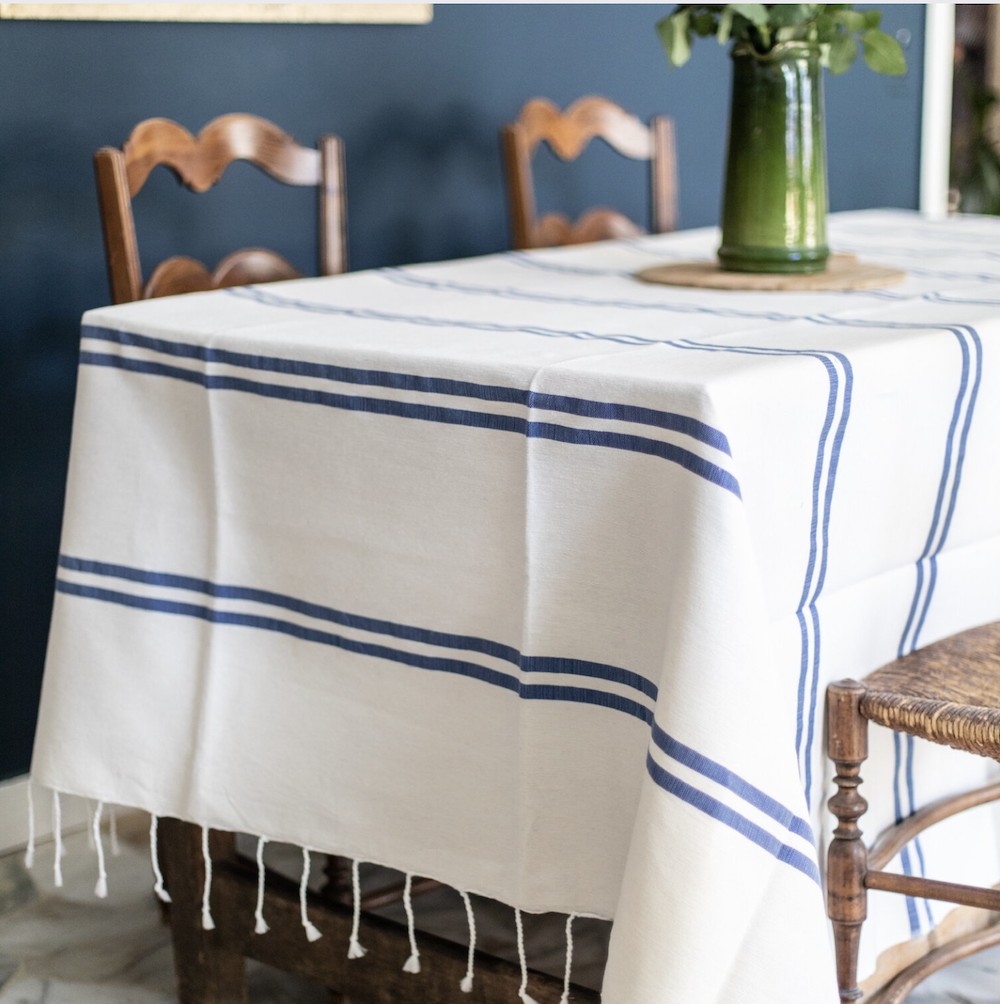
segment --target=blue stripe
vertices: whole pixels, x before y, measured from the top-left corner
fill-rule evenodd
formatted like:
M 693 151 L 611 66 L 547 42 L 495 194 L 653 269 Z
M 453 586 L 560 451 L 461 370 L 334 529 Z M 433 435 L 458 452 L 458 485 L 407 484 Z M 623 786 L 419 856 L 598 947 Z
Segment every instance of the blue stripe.
M 982 371 L 982 346 L 977 332 L 971 328 L 967 328 L 976 350 L 975 376 L 966 407 L 966 412 L 959 440 L 952 482 L 952 490 L 940 537 L 938 544 L 930 558 L 930 578 L 925 606 L 917 625 L 913 640 L 914 647 L 919 646 L 919 637 L 933 596 L 937 573 L 937 556 L 943 548 L 949 534 L 959 492 L 968 438 L 980 387 Z M 968 346 L 962 341 L 963 357 L 963 385 L 967 383 L 968 377 L 969 354 Z M 956 415 L 959 406 L 956 400 Z
M 807 821 L 796 815 L 779 802 L 722 765 L 687 746 L 666 733 L 654 722 L 652 728 L 652 738 L 656 745 L 668 756 L 723 786 L 792 832 L 811 842 L 815 843 L 813 831 Z
M 929 297 L 933 296 L 935 302 L 946 304 L 980 305 L 995 306 L 1000 305 L 1000 300 L 994 299 L 978 299 L 953 297 L 941 292 L 935 292 L 927 295 Z
M 265 630 L 371 657 L 430 671 L 443 672 L 474 679 L 513 692 L 523 699 L 580 703 L 620 711 L 651 726 L 657 745 L 671 756 L 721 784 L 792 831 L 812 841 L 812 833 L 807 824 L 769 796 L 727 768 L 666 735 L 654 721 L 652 710 L 634 700 L 612 693 L 580 687 L 522 682 L 515 676 L 462 660 L 418 655 L 383 645 L 367 643 L 271 617 L 215 610 L 201 605 L 146 597 L 56 579 L 56 591 L 69 595 L 117 604 L 130 608 L 198 618 L 207 622 Z M 64 557 L 59 560 L 62 567 L 157 585 L 170 585 L 229 596 L 231 587 L 219 587 L 200 579 L 145 572 L 132 568 Z M 744 820 L 745 826 L 733 827 L 759 845 L 765 837 L 771 853 L 802 871 L 805 856 L 782 844 L 757 826 L 702 792 L 695 792 L 702 803 L 721 807 L 720 820 L 732 826 L 734 819 Z M 575 672 L 573 668 L 597 665 L 567 660 L 537 659 L 535 672 Z M 279 594 L 239 589 L 237 598 L 266 601 Z M 296 610 L 329 610 L 294 601 Z M 636 675 L 609 666 L 604 668 L 649 683 Z M 623 682 L 619 674 L 603 677 Z M 676 782 L 685 790 L 696 791 L 680 781 Z
M 442 328 L 504 334 L 526 334 L 544 337 L 606 341 L 627 345 L 642 345 L 661 344 L 661 340 L 625 334 L 599 334 L 582 329 L 576 330 L 557 329 L 535 325 L 528 326 L 466 319 L 439 318 L 417 315 L 392 313 L 361 308 L 350 308 L 298 300 L 278 295 L 252 286 L 226 288 L 225 293 L 239 298 L 256 302 L 262 305 L 323 315 L 340 316 L 425 327 Z
M 212 390 L 231 390 L 276 399 L 360 412 L 512 433 L 569 444 L 602 447 L 658 457 L 679 466 L 741 498 L 738 482 L 728 471 L 674 444 L 627 434 L 565 427 L 551 423 L 534 422 L 512 416 L 327 392 L 258 382 L 236 377 L 210 375 L 194 370 L 125 357 L 81 351 L 80 364 L 111 367 L 133 372 L 182 380 Z
M 821 362 L 827 372 L 829 383 L 826 413 L 818 444 L 813 476 L 812 507 L 809 553 L 797 614 L 801 638 L 800 674 L 797 689 L 797 701 L 795 747 L 801 763 L 807 804 L 811 804 L 813 777 L 812 752 L 814 743 L 821 649 L 821 634 L 817 603 L 825 582 L 829 548 L 829 531 L 833 497 L 841 450 L 850 414 L 853 383 L 853 370 L 847 357 L 838 352 L 807 349 L 802 350 L 748 346 L 718 346 L 685 339 L 675 343 L 678 347 L 704 351 L 732 352 L 741 354 L 774 356 L 795 355 L 815 358 Z M 840 417 L 830 446 L 830 434 L 839 403 Z M 842 391 L 838 371 L 831 360 L 837 360 L 843 368 L 844 378 Z M 826 491 L 821 491 L 825 473 Z
M 982 348 L 977 331 L 967 326 L 948 328 L 959 342 L 962 358 L 960 381 L 946 438 L 944 459 L 930 527 L 924 549 L 916 565 L 916 587 L 898 648 L 898 656 L 904 656 L 918 647 L 920 635 L 934 595 L 937 573 L 937 558 L 947 539 L 959 491 L 968 437 L 981 380 Z M 913 777 L 914 739 L 906 736 L 906 753 L 903 757 L 900 735 L 894 734 L 895 757 L 894 792 L 897 822 L 903 819 L 901 789 L 904 776 L 908 801 L 908 816 L 916 811 Z M 907 896 L 906 903 L 911 932 L 915 936 L 922 929 L 916 899 Z M 904 874 L 914 874 L 909 845 L 902 850 L 900 857 Z M 926 873 L 921 841 L 918 836 L 913 843 L 921 875 Z M 970 342 L 964 337 L 966 333 L 971 339 L 971 345 L 975 350 L 975 373 L 970 390 Z M 935 925 L 930 905 L 924 898 L 923 907 L 931 928 Z
M 361 642 L 328 632 L 306 627 L 276 618 L 214 610 L 200 605 L 146 597 L 81 585 L 57 578 L 56 585 L 57 591 L 70 595 L 114 603 L 131 608 L 198 618 L 213 623 L 248 627 L 280 633 L 306 641 L 327 645 L 358 654 L 405 664 L 418 668 L 451 673 L 473 678 L 517 692 L 520 685 L 517 677 L 466 661 L 419 655 L 384 646 Z
M 650 776 L 659 787 L 686 802 L 695 808 L 729 827 L 782 862 L 791 866 L 810 878 L 819 886 L 820 878 L 816 862 L 797 850 L 783 843 L 767 831 L 731 808 L 683 781 L 660 766 L 647 753 L 647 769 Z
M 56 590 L 68 595 L 108 602 L 131 608 L 198 618 L 211 623 L 246 627 L 270 631 L 364 656 L 386 660 L 425 670 L 448 673 L 478 680 L 513 692 L 523 699 L 565 701 L 604 707 L 623 712 L 648 724 L 652 722 L 653 714 L 650 709 L 634 701 L 616 694 L 576 687 L 543 684 L 523 683 L 515 676 L 467 661 L 420 655 L 385 646 L 362 642 L 329 632 L 317 630 L 276 618 L 216 610 L 200 605 L 146 597 L 88 586 L 57 579 Z
M 815 633 L 811 646 L 806 616 L 799 612 L 803 651 L 798 700 L 796 748 L 804 762 L 804 776 L 807 798 L 811 802 L 812 760 L 818 692 L 820 645 L 818 612 L 815 605 L 825 577 L 830 509 L 840 445 L 846 426 L 850 403 L 849 385 L 845 390 L 844 407 L 829 468 L 822 533 L 823 547 L 819 577 L 813 582 L 815 554 L 811 554 L 803 589 L 814 586 L 807 611 Z M 780 321 L 800 320 L 818 324 L 849 327 L 953 330 L 949 325 L 851 319 L 818 315 L 792 315 L 787 313 L 708 308 L 698 304 L 589 299 L 449 282 L 445 283 L 406 276 L 405 282 L 471 294 L 629 309 L 656 310 L 730 317 L 750 317 Z M 257 290 L 235 292 L 277 306 L 322 312 L 344 313 L 345 308 L 334 308 L 276 297 Z M 625 335 L 597 335 L 591 332 L 563 331 L 552 329 L 515 327 L 520 331 L 554 337 L 594 337 L 637 344 L 647 340 Z M 482 328 L 482 324 L 381 314 L 383 319 L 458 327 Z M 798 352 L 820 358 L 829 369 L 831 356 L 838 356 L 845 367 L 845 377 L 850 381 L 849 363 L 843 355 L 805 350 Z M 683 347 L 679 342 L 667 341 L 663 344 L 696 349 L 740 351 L 731 347 L 692 343 Z M 811 536 L 811 549 L 817 541 L 815 524 Z M 814 490 L 814 516 L 819 501 Z M 499 330 L 489 324 L 484 330 Z M 934 575 L 936 568 L 932 561 L 930 571 Z M 825 450 L 825 442 L 821 442 L 820 451 Z M 390 277 L 400 273 L 383 273 Z
M 827 415 L 820 438 L 814 475 L 813 522 L 810 537 L 810 551 L 798 615 L 802 639 L 802 645 L 796 729 L 796 749 L 802 764 L 807 801 L 811 803 L 813 776 L 812 752 L 815 736 L 820 660 L 820 624 L 816 604 L 825 582 L 828 554 L 830 514 L 840 452 L 850 412 L 853 373 L 849 361 L 844 354 L 819 350 L 770 349 L 711 345 L 684 339 L 664 343 L 675 347 L 706 351 L 723 351 L 776 355 L 789 354 L 806 355 L 819 359 L 827 370 L 830 381 Z M 380 274 L 394 282 L 469 295 L 615 309 L 704 314 L 715 316 L 791 321 L 799 320 L 819 324 L 838 324 L 841 320 L 824 316 L 796 315 L 778 312 L 712 308 L 694 303 L 590 298 L 516 289 L 428 279 L 396 270 L 383 270 Z M 829 454 L 828 441 L 837 405 L 842 402 L 841 415 Z M 837 359 L 844 368 L 844 389 L 841 397 L 838 375 L 831 359 Z M 637 245 L 630 245 L 630 250 L 645 254 L 659 253 Z M 857 323 L 877 327 L 878 323 L 846 321 L 851 326 Z M 826 490 L 821 496 L 820 487 L 825 476 Z M 806 619 L 813 625 L 811 635 Z
M 720 431 L 697 419 L 677 413 L 636 406 L 534 392 L 518 388 L 386 371 L 361 369 L 210 348 L 86 324 L 82 330 L 82 337 L 150 350 L 166 355 L 263 371 L 420 393 L 465 397 L 497 403 L 515 403 L 531 409 L 555 411 L 584 417 L 641 424 L 679 432 L 730 455 L 727 437 Z
M 214 583 L 207 580 L 60 555 L 58 565 L 68 570 L 117 578 L 159 587 L 176 588 L 202 593 L 216 598 L 249 601 L 273 606 L 339 625 L 441 647 L 473 651 L 506 661 L 529 673 L 546 673 L 582 676 L 601 679 L 631 687 L 656 700 L 657 689 L 654 683 L 641 675 L 618 667 L 583 660 L 523 655 L 514 647 L 476 637 L 434 631 L 344 612 L 337 609 L 266 590 Z
M 807 320 L 807 316 L 781 312 L 709 307 L 697 303 L 616 299 L 599 299 L 550 293 L 506 287 L 479 286 L 454 281 L 434 280 L 383 270 L 377 274 L 394 281 L 401 281 L 410 285 L 471 295 L 588 307 L 606 307 L 619 310 L 658 311 L 735 318 L 748 318 L 780 321 Z M 660 341 L 622 333 L 612 335 L 544 328 L 512 326 L 504 330 L 570 337 L 582 337 L 656 344 Z M 304 309 L 317 306 L 321 311 L 325 309 L 322 305 L 313 305 L 268 294 L 266 302 L 273 305 Z M 482 322 L 435 319 L 435 323 L 453 327 L 479 329 Z M 405 320 L 409 315 L 399 315 L 391 319 Z M 336 313 L 343 308 L 333 308 Z M 245 290 L 253 287 L 241 287 Z
M 932 583 L 935 576 L 935 570 L 932 563 L 927 577 L 928 589 L 924 595 L 924 563 L 932 554 L 936 555 L 943 545 L 946 532 L 935 546 L 946 491 L 952 470 L 952 457 L 955 433 L 957 429 L 968 382 L 969 368 L 969 352 L 967 344 L 956 331 L 962 356 L 962 363 L 959 387 L 946 437 L 944 458 L 930 527 L 925 545 L 917 563 L 917 586 L 898 649 L 897 655 L 901 657 L 916 648 L 919 626 L 914 630 L 912 642 L 909 637 L 916 618 L 922 626 L 933 588 Z M 952 509 L 954 502 L 954 493 L 952 495 Z

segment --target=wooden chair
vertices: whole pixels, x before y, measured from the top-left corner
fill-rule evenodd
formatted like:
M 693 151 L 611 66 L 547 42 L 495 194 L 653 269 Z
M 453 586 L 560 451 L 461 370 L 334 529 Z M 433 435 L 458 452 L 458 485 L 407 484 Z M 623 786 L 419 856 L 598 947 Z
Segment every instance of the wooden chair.
M 882 832 L 868 850 L 862 841 L 858 821 L 868 806 L 858 792 L 860 766 L 867 758 L 867 722 L 1000 761 L 1000 622 L 966 631 L 897 659 L 860 682 L 845 680 L 828 687 L 828 754 L 835 764 L 837 792 L 828 804 L 839 822 L 828 852 L 827 890 L 828 910 L 834 929 L 841 1001 L 850 1002 L 863 996 L 857 984 L 857 953 L 861 927 L 866 915 L 866 890 L 875 889 L 1000 911 L 1000 891 L 886 872 L 884 867 L 925 828 L 962 811 L 1000 798 L 1000 782 L 935 802 Z M 898 974 L 879 996 L 879 1004 L 898 1004 L 923 979 L 952 962 L 1000 942 L 1000 922 L 956 939 L 929 952 Z
M 300 273 L 279 254 L 259 248 L 244 249 L 226 256 L 211 273 L 199 262 L 187 256 L 175 256 L 158 265 L 144 284 L 142 276 L 131 203 L 156 165 L 164 164 L 172 168 L 180 181 L 196 192 L 205 192 L 219 180 L 228 165 L 235 160 L 248 160 L 276 179 L 290 185 L 319 187 L 319 259 L 321 275 L 337 274 L 346 270 L 345 205 L 343 150 L 341 139 L 333 135 L 322 137 L 316 150 L 304 147 L 268 120 L 247 114 L 227 114 L 208 123 L 196 137 L 171 119 L 155 118 L 139 122 L 122 148 L 103 147 L 94 155 L 107 261 L 113 302 L 119 303 L 178 293 L 301 277 Z
M 649 127 L 606 98 L 591 96 L 579 99 L 563 113 L 549 100 L 537 97 L 524 105 L 516 121 L 503 127 L 502 138 L 509 207 L 514 247 L 520 249 L 580 243 L 635 235 L 645 232 L 637 224 L 612 209 L 602 207 L 588 211 L 574 225 L 562 214 L 549 214 L 537 221 L 531 161 L 538 144 L 544 140 L 562 160 L 575 160 L 594 136 L 603 138 L 616 152 L 633 159 L 650 161 L 652 233 L 674 231 L 677 219 L 676 159 L 672 119 L 662 116 L 653 117 Z

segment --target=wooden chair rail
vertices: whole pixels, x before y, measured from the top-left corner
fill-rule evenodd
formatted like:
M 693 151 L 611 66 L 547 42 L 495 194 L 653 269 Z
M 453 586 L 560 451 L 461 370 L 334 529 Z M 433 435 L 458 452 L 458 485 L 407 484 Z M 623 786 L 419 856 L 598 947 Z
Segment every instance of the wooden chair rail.
M 884 830 L 873 843 L 868 853 L 868 868 L 880 872 L 900 851 L 905 845 L 930 826 L 965 810 L 1000 799 L 1000 782 L 995 782 L 978 789 L 955 796 L 949 796 L 930 804 L 899 823 Z
M 915 987 L 929 976 L 952 963 L 996 945 L 1000 943 L 1000 923 L 955 939 L 923 956 L 898 974 L 893 979 L 878 996 L 878 1004 L 901 1004 Z
M 993 911 L 1000 911 L 1000 890 L 974 887 L 915 876 L 869 870 L 864 877 L 865 888 L 898 893 L 913 897 L 940 900 Z
M 400 968 L 410 953 L 407 926 L 370 914 L 362 914 L 360 941 L 368 950 L 364 958 L 348 960 L 347 951 L 352 924 L 352 908 L 309 896 L 308 917 L 324 937 L 310 944 L 302 928 L 297 884 L 280 876 L 268 874 L 263 911 L 270 930 L 261 936 L 252 932 L 257 889 L 256 869 L 233 855 L 231 835 L 212 833 L 213 865 L 211 908 L 215 929 L 202 929 L 202 897 L 204 877 L 200 827 L 174 819 L 160 819 L 160 860 L 172 901 L 169 912 L 178 975 L 180 1004 L 246 1004 L 245 957 L 314 979 L 333 990 L 369 1004 L 509 1004 L 517 999 L 521 978 L 519 966 L 477 951 L 473 990 L 467 994 L 459 989 L 467 965 L 467 947 L 418 931 L 421 973 L 409 975 Z M 562 980 L 531 970 L 527 991 L 540 1004 L 558 1004 L 562 995 Z M 574 985 L 571 998 L 578 1004 L 599 1004 L 599 993 Z
M 554 152 L 563 160 L 574 160 L 594 137 L 602 138 L 619 153 L 632 159 L 647 160 L 653 156 L 653 145 L 650 131 L 642 121 L 607 99 L 597 96 L 587 96 L 577 100 L 563 112 L 552 102 L 544 98 L 531 99 L 521 110 L 516 126 L 522 133 L 529 157 L 543 140 L 549 143 Z
M 142 187 L 154 167 L 162 163 L 173 169 L 181 181 L 196 192 L 205 192 L 217 182 L 229 164 L 238 159 L 251 162 L 286 184 L 316 186 L 321 180 L 320 154 L 317 150 L 300 146 L 293 138 L 271 122 L 253 115 L 235 113 L 219 117 L 206 125 L 196 137 L 180 124 L 164 118 L 148 119 L 138 124 L 122 148 L 125 159 L 130 196 L 134 197 Z

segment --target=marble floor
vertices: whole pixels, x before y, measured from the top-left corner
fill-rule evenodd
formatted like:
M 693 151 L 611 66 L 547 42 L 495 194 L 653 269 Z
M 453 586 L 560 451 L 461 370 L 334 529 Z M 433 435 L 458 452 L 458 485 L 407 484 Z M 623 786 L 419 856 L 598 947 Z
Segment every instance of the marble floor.
M 152 895 L 146 819 L 135 814 L 120 820 L 117 856 L 108 855 L 109 897 L 101 901 L 93 895 L 96 876 L 95 856 L 86 833 L 68 835 L 62 865 L 65 883 L 60 890 L 53 886 L 54 845 L 50 842 L 38 847 L 34 869 L 25 870 L 22 852 L 0 857 L 0 1004 L 170 1004 L 177 999 L 169 938 Z M 930 979 L 909 998 L 911 1004 L 1000 1004 L 1000 952 L 1000 948 L 957 964 Z M 248 967 L 251 1004 L 329 1004 L 329 994 L 317 984 L 252 962 Z M 563 917 L 525 917 L 526 944 L 531 965 L 561 976 L 564 950 Z M 579 919 L 575 923 L 574 981 L 599 987 L 610 924 Z M 460 940 L 465 934 L 465 913 L 459 896 L 446 889 L 415 900 L 418 928 Z M 512 910 L 491 901 L 475 900 L 480 948 L 516 961 Z M 268 865 L 297 878 L 300 856 L 296 848 L 268 845 Z M 386 911 L 402 919 L 401 906 Z M 383 876 L 369 874 L 372 883 L 381 884 Z

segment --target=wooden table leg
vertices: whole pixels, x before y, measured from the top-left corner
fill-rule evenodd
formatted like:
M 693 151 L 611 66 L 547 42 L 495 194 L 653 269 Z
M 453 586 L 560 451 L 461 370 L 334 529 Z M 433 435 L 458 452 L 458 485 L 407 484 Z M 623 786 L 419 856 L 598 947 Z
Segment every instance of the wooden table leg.
M 205 875 L 201 827 L 170 818 L 161 818 L 159 822 L 159 854 L 167 890 L 171 896 L 170 917 L 180 1004 L 248 1004 L 245 960 L 240 951 L 226 946 L 216 930 L 204 930 L 202 924 L 202 900 Z M 232 835 L 212 833 L 212 859 L 217 860 L 229 857 Z

